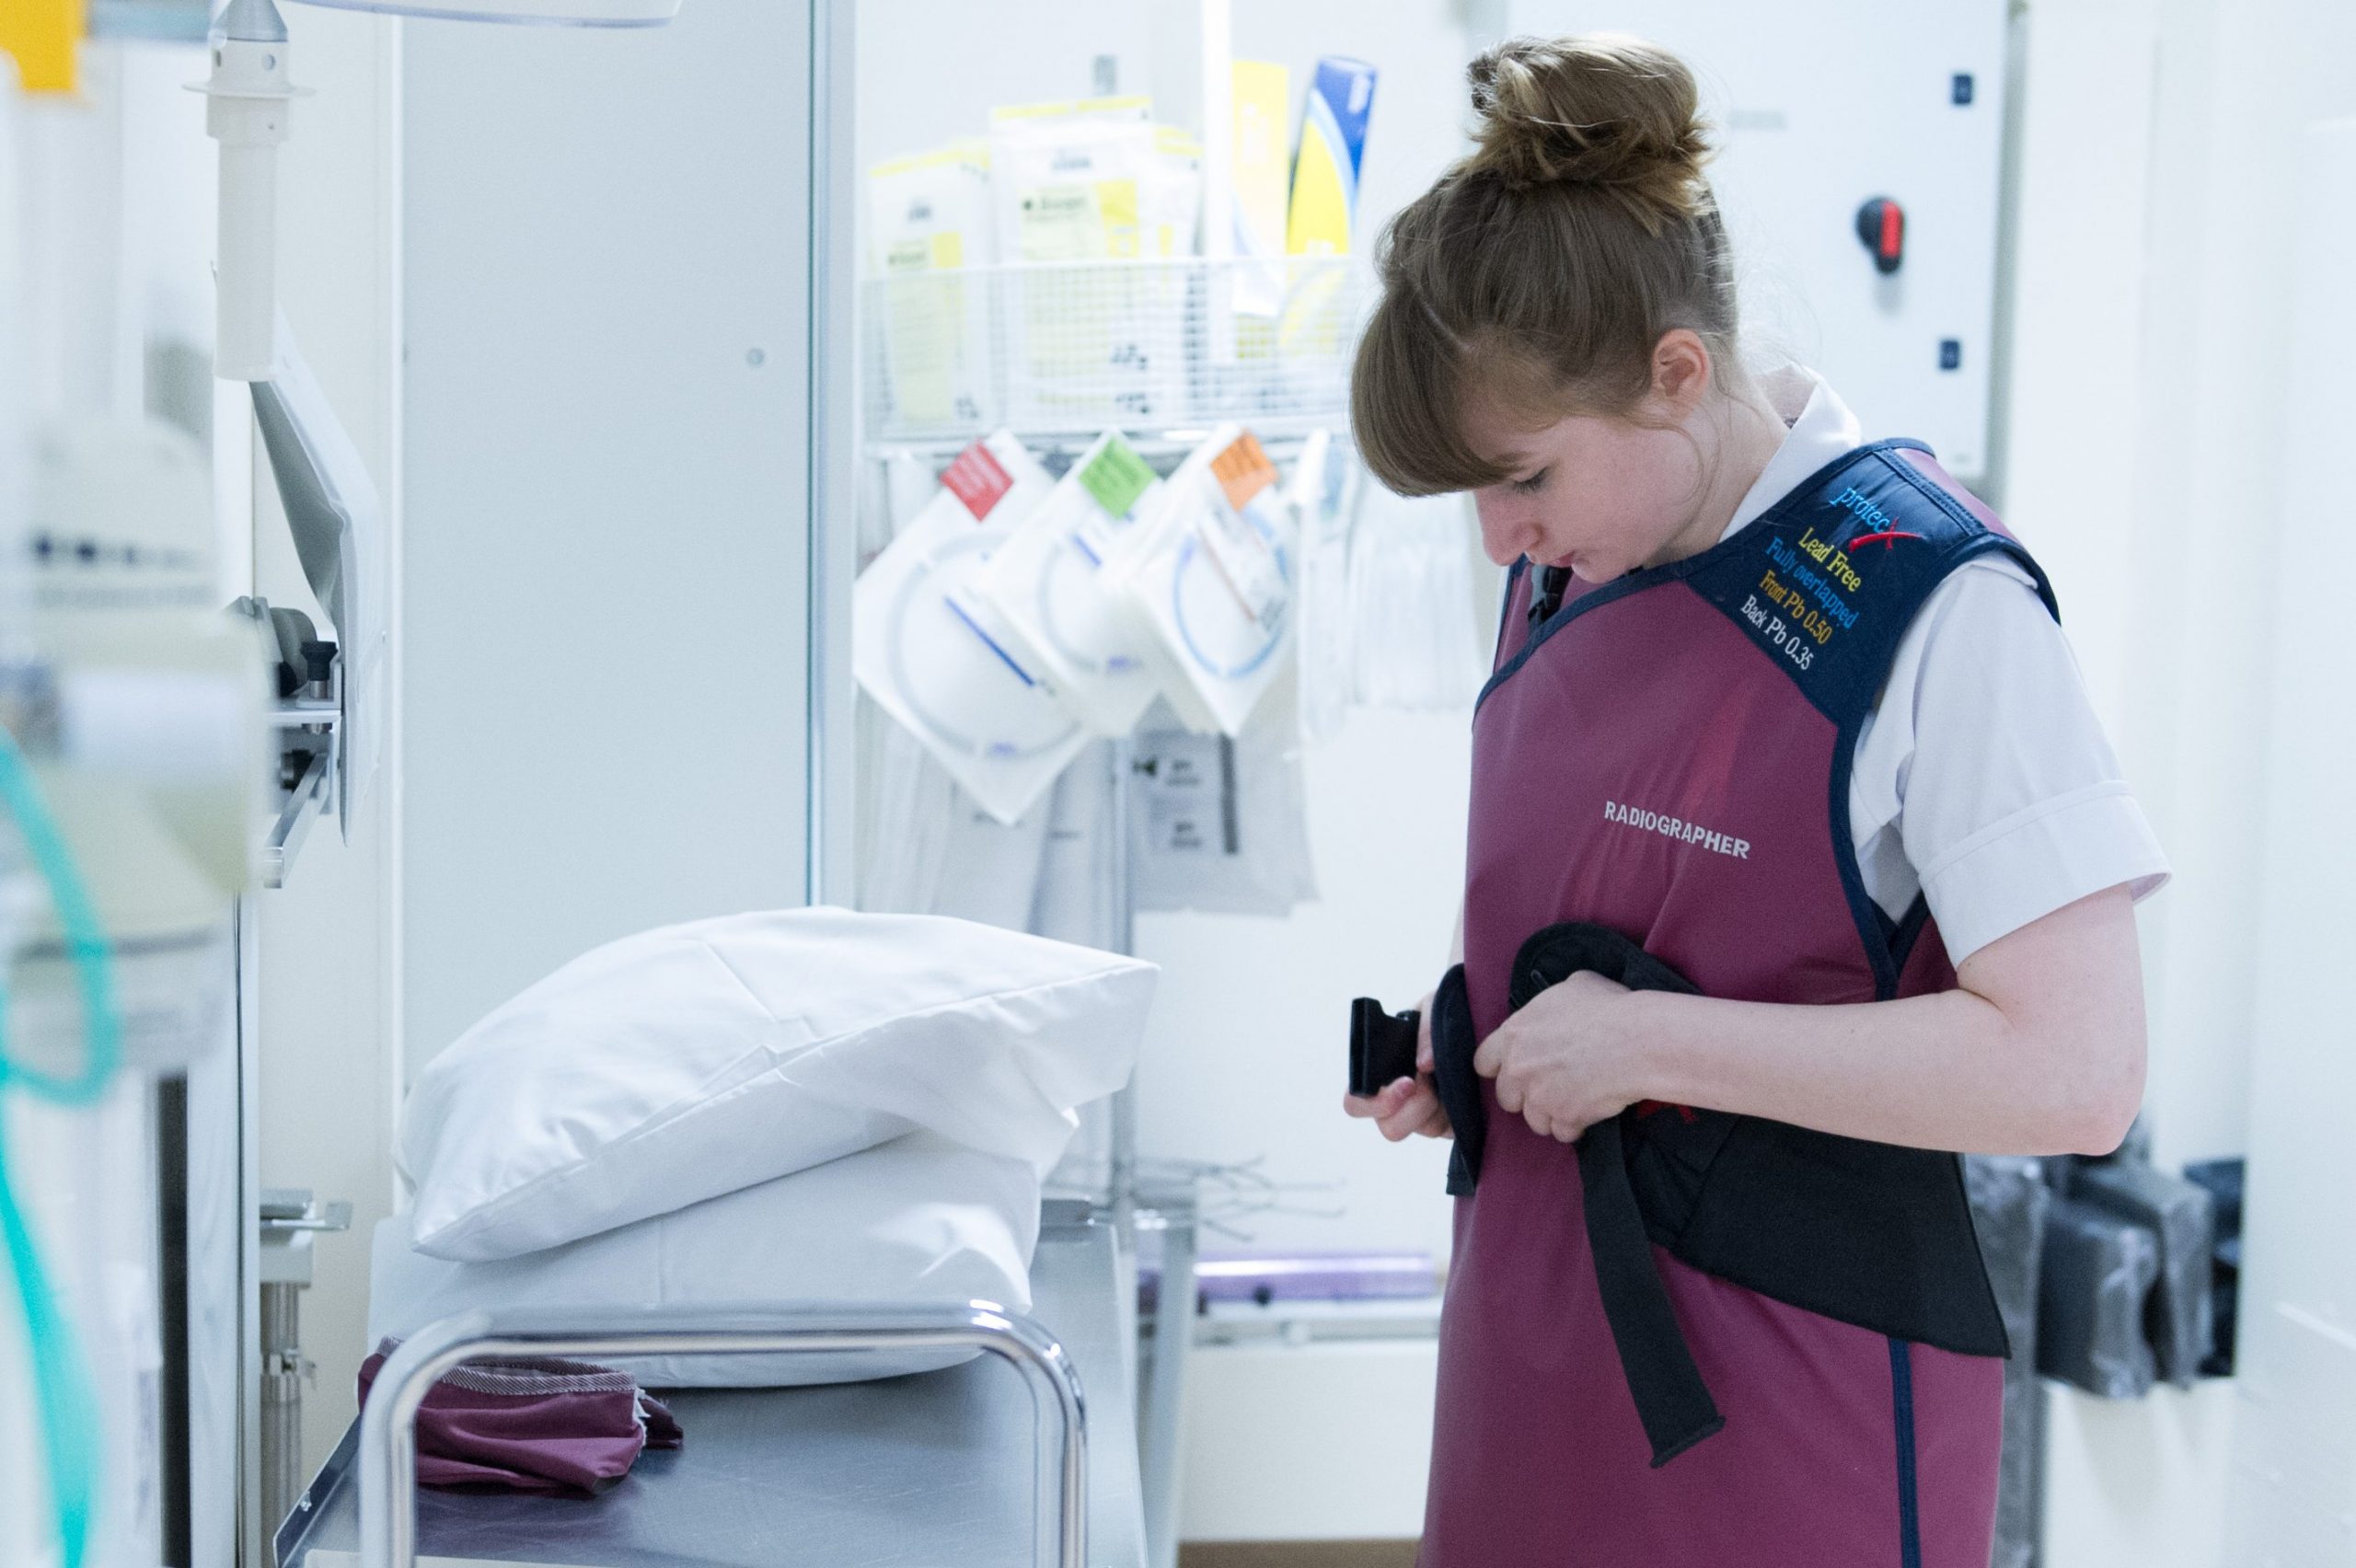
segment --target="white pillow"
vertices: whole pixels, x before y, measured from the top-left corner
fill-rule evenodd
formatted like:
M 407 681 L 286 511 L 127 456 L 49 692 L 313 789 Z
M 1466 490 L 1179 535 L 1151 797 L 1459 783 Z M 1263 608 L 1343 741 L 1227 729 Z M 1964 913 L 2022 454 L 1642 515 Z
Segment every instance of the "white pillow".
M 439 1319 L 478 1308 L 643 1309 L 651 1327 L 662 1323 L 664 1307 L 896 1302 L 955 1305 L 981 1298 L 1021 1312 L 1031 1306 L 1028 1271 L 1038 1232 L 1041 1184 L 1026 1162 L 974 1151 L 922 1131 L 858 1154 L 530 1256 L 479 1263 L 449 1262 L 411 1250 L 403 1216 L 383 1220 L 375 1231 L 368 1343 L 408 1336 Z M 972 1358 L 973 1352 L 928 1350 L 859 1356 L 826 1355 L 604 1358 L 649 1387 L 762 1386 L 850 1381 L 935 1369 Z
M 404 1109 L 397 1164 L 414 1187 L 411 1239 L 422 1251 L 461 1262 L 507 1258 L 568 1241 L 809 1167 L 923 1126 L 979 1150 L 1023 1159 L 1044 1179 L 1077 1128 L 1076 1108 L 1121 1088 L 1134 1062 L 1159 970 L 1137 960 L 961 920 L 814 907 L 702 920 L 626 938 L 580 957 L 490 1014 L 423 1068 Z

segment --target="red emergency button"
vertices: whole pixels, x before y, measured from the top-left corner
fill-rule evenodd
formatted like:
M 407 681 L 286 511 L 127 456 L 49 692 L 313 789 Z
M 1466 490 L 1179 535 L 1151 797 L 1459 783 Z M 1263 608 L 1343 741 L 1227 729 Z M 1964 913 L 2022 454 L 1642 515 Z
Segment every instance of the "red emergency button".
M 1860 240 L 1873 255 L 1877 270 L 1885 275 L 1899 272 L 1904 259 L 1905 218 L 1901 205 L 1891 198 L 1877 197 L 1865 202 L 1856 216 L 1856 231 Z

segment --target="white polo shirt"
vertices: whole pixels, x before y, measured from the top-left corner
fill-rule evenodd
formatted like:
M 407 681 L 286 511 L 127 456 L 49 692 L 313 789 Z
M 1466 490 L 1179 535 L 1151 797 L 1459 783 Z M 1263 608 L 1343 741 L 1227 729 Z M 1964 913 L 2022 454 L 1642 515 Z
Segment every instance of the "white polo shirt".
M 2073 651 L 2025 571 L 2010 559 L 1987 556 L 1964 565 L 1934 590 L 1900 643 L 1885 689 L 1859 735 L 1849 793 L 1853 833 L 1865 891 L 1894 919 L 1923 892 L 1956 964 L 1986 944 L 2086 895 L 2126 883 L 2140 903 L 2169 880 L 2168 863 L 2092 710 Z M 1722 537 L 1731 537 L 1819 468 L 1865 443 L 1857 419 L 1813 373 L 1792 367 L 1763 376 L 1764 389 L 1790 432 L 1738 507 Z

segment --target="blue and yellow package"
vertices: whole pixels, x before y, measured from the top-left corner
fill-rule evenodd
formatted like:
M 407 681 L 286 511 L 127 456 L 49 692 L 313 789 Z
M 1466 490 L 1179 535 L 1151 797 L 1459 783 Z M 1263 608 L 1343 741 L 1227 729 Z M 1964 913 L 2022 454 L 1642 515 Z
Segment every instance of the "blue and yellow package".
M 1355 60 L 1329 56 L 1319 61 L 1308 97 L 1291 186 L 1287 252 L 1295 256 L 1340 255 L 1350 251 L 1366 133 L 1376 82 L 1375 67 Z

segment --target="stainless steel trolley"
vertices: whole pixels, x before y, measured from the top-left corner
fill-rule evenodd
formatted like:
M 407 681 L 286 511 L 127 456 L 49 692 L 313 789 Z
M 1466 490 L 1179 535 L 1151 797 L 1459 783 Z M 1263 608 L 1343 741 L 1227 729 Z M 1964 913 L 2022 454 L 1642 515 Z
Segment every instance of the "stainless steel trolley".
M 1034 1309 L 1022 1316 L 988 1308 L 781 1309 L 773 1313 L 662 1319 L 468 1315 L 419 1332 L 386 1365 L 365 1415 L 351 1428 L 276 1536 L 279 1568 L 529 1563 L 549 1568 L 784 1568 L 1054 1563 L 1062 1568 L 1142 1568 L 1146 1562 L 1129 1354 L 1135 1263 L 1120 1252 L 1114 1228 L 1075 1205 L 1049 1204 L 1033 1267 Z M 517 1355 L 623 1355 L 859 1350 L 964 1344 L 992 1353 L 949 1370 L 871 1382 L 787 1389 L 680 1390 L 665 1395 L 688 1435 L 683 1450 L 643 1455 L 629 1478 L 593 1500 L 416 1491 L 410 1419 L 433 1378 L 468 1358 Z

